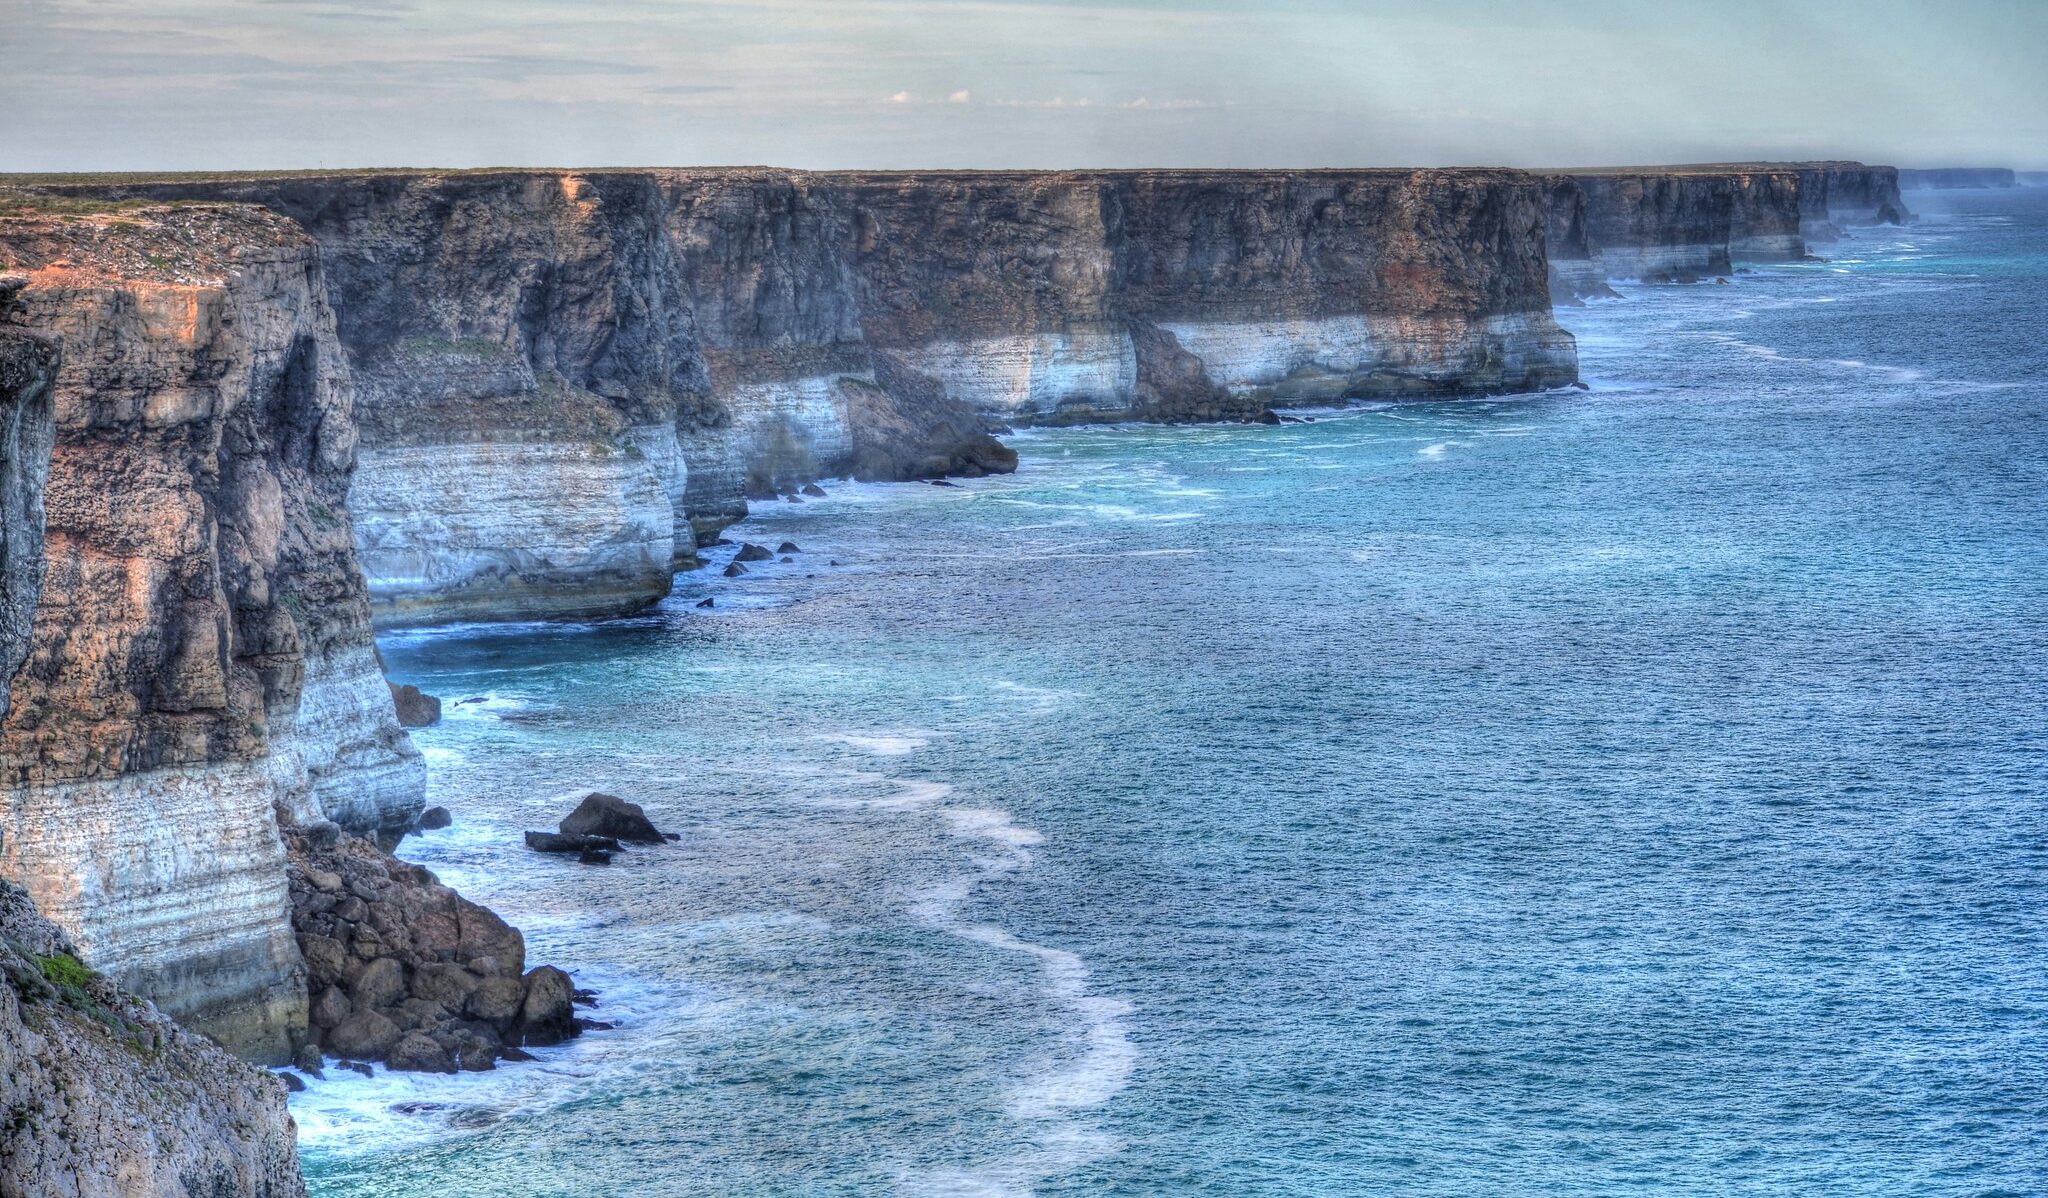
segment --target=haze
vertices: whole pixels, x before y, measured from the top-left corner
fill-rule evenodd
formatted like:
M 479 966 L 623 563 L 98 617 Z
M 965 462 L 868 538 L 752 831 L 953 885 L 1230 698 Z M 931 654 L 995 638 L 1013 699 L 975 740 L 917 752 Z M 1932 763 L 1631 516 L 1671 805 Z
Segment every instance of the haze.
M 2048 165 L 2048 5 L 2012 0 L 1736 0 L 1691 6 L 1635 2 L 1130 0 L 388 0 L 1 0 L 0 171 L 378 166 L 764 164 L 804 167 L 1563 165 L 1842 156 L 1907 165 Z

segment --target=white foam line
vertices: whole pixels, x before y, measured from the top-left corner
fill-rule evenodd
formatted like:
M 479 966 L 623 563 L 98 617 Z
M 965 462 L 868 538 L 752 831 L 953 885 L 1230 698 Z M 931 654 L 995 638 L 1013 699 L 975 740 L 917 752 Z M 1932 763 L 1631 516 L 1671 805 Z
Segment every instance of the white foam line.
M 836 733 L 815 735 L 810 739 L 841 744 L 877 756 L 901 756 L 928 745 L 930 740 L 924 735 L 908 734 L 867 734 Z

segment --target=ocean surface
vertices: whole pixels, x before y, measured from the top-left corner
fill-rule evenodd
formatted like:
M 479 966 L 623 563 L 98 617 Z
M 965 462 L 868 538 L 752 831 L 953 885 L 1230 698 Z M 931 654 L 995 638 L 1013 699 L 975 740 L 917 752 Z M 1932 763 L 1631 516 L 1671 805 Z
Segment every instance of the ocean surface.
M 1833 261 L 1758 269 L 1725 286 L 1647 287 L 1560 317 L 1579 336 L 1589 389 L 1491 401 L 1375 405 L 1281 427 L 1091 428 L 1024 434 L 1018 474 L 949 486 L 842 486 L 821 502 L 763 505 L 733 535 L 803 552 L 738 579 L 693 572 L 654 613 L 608 623 L 460 629 L 386 639 L 391 672 L 445 698 L 447 720 L 416 735 L 456 825 L 400 849 L 528 930 L 532 959 L 569 965 L 619 1026 L 486 1076 L 331 1078 L 292 1100 L 317 1198 L 621 1195 L 2025 1195 L 2048 1186 L 2048 190 L 1914 195 L 1924 220 L 1832 246 Z M 552 826 L 580 786 L 629 796 L 684 839 L 598 869 L 526 852 L 519 831 Z

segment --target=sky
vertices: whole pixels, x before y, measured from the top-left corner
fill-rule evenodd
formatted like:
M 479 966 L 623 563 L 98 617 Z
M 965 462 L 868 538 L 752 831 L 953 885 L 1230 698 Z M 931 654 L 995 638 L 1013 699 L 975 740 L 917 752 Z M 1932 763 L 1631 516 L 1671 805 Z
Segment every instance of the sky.
M 1079 0 L 0 0 L 0 171 L 758 164 L 811 168 L 1178 166 L 1560 166 L 1839 157 L 1907 165 L 2048 166 L 2048 0 Z

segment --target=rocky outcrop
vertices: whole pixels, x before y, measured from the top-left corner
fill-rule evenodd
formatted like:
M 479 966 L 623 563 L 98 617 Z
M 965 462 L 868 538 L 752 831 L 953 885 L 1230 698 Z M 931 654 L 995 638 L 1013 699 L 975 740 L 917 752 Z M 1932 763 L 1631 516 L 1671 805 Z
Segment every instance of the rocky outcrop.
M 345 498 L 355 445 L 348 381 L 315 245 L 296 224 L 255 209 L 194 205 L 0 220 L 0 266 L 29 275 L 12 324 L 62 339 L 63 355 L 52 392 L 55 434 L 45 489 L 44 582 L 0 737 L 0 875 L 23 884 L 90 962 L 180 1019 L 256 1059 L 285 1059 L 306 1016 L 302 966 L 292 939 L 275 807 L 375 834 L 409 827 L 421 806 L 423 765 L 400 729 L 376 659 Z
M 492 912 L 442 885 L 430 871 L 392 858 L 367 841 L 318 827 L 286 829 L 294 931 L 307 965 L 311 1028 L 308 1054 L 358 1061 L 385 1061 L 394 1069 L 424 1072 L 482 1071 L 523 1045 L 555 1044 L 580 1032 L 565 974 L 550 967 L 526 970 L 524 937 Z
M 292 1121 L 286 1110 L 284 1087 L 274 1076 L 242 1064 L 210 1041 L 184 1030 L 152 1006 L 80 964 L 76 945 L 35 911 L 24 891 L 0 881 L 0 1195 L 26 1198 L 303 1198 Z
M 163 180 L 70 186 L 72 194 L 259 203 L 298 222 L 320 242 L 339 336 L 356 378 L 363 448 L 351 504 L 377 619 L 386 624 L 601 614 L 635 608 L 667 592 L 670 569 L 744 513 L 747 498 L 787 494 L 822 476 L 898 479 L 1006 471 L 1016 460 L 990 434 L 1018 422 L 1248 419 L 1278 402 L 1535 390 L 1575 379 L 1575 347 L 1551 319 L 1544 282 L 1541 195 L 1528 175 L 1506 171 L 820 173 L 727 169 L 590 172 L 371 173 Z
M 1808 241 L 1833 240 L 1844 225 L 1903 222 L 1893 169 L 1852 163 L 1800 164 L 1741 164 L 1602 169 L 1551 175 L 1544 180 L 1550 288 L 1554 301 L 1567 304 L 1611 292 L 1606 283 L 1614 278 L 1677 283 L 1730 274 L 1736 263 L 1793 261 L 1808 256 Z
M 43 576 L 43 495 L 53 436 L 52 391 L 57 364 L 57 347 L 52 339 L 6 323 L 16 298 L 28 281 L 24 275 L 0 275 L 0 717 L 8 711 L 11 677 L 27 653 L 32 619 Z
M 1899 169 L 1898 184 L 1902 189 L 1961 189 L 2010 188 L 2019 185 L 2015 172 L 2008 168 L 1934 168 L 1930 169 Z

